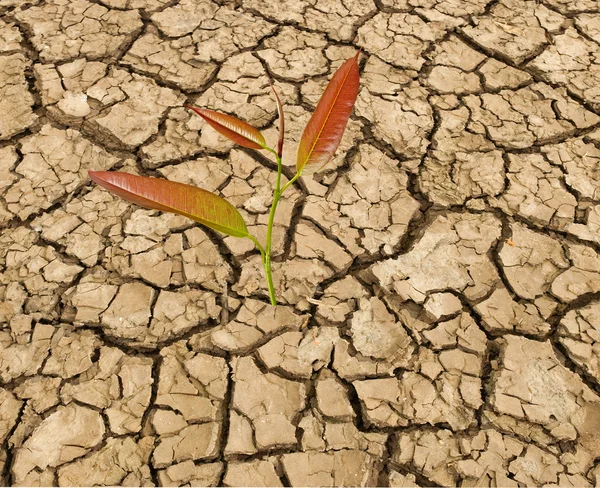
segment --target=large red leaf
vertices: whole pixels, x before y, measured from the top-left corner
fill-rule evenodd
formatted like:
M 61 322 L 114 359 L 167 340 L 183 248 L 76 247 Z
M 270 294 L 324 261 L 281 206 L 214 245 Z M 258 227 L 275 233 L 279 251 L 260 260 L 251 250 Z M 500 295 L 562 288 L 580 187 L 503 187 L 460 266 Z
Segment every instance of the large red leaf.
M 296 166 L 298 173 L 316 171 L 325 165 L 333 156 L 339 145 L 358 94 L 359 80 L 358 60 L 359 52 L 356 56 L 346 61 L 336 72 L 330 81 L 303 133 L 298 149 Z
M 234 117 L 229 115 L 206 109 L 195 107 L 188 105 L 183 105 L 187 108 L 192 110 L 203 118 L 210 126 L 223 135 L 241 146 L 253 149 L 262 149 L 266 148 L 266 142 L 262 134 L 255 128 L 249 124 Z
M 248 231 L 245 223 L 241 215 L 235 207 L 222 198 L 210 192 L 193 186 L 161 179 L 134 175 L 127 173 L 100 171 L 89 171 L 89 176 L 93 181 L 117 195 L 127 200 L 143 207 L 179 214 L 192 219 L 213 229 L 235 237 L 248 237 Z

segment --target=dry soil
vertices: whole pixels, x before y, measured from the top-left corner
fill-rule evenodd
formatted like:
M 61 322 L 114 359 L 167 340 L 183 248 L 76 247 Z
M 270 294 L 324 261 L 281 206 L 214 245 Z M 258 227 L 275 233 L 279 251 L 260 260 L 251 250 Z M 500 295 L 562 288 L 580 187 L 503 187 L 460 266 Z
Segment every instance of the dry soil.
M 600 3 L 591 0 L 0 0 L 0 485 L 281 486 L 600 486 Z M 90 183 L 86 171 L 116 169 L 193 184 L 220 193 L 240 208 L 253 234 L 264 240 L 274 172 L 270 158 L 232 145 L 182 106 L 185 102 L 234 114 L 261 128 L 273 145 L 277 137 L 276 109 L 265 74 L 268 70 L 286 106 L 285 176 L 292 177 L 296 143 L 332 72 L 361 47 L 361 92 L 339 151 L 323 173 L 301 180 L 281 201 L 274 231 L 275 281 L 282 306 L 269 306 L 259 257 L 250 241 L 217 235 L 182 217 L 141 209 Z

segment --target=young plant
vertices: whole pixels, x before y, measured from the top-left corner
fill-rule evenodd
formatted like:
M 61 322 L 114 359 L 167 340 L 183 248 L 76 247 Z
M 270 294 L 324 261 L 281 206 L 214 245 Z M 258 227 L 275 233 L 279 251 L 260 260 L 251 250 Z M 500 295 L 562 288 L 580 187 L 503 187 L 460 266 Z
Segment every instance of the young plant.
M 250 234 L 242 216 L 235 207 L 221 197 L 197 187 L 156 178 L 138 176 L 126 173 L 99 171 L 89 171 L 89 176 L 93 181 L 119 196 L 143 207 L 184 215 L 210 228 L 228 235 L 252 240 L 262 257 L 271 304 L 277 305 L 271 269 L 272 233 L 275 214 L 280 197 L 301 175 L 314 173 L 322 168 L 333 156 L 339 145 L 357 97 L 359 85 L 358 61 L 359 53 L 344 62 L 331 79 L 304 131 L 297 150 L 296 173 L 290 181 L 281 187 L 282 153 L 284 141 L 284 114 L 281 102 L 271 82 L 271 87 L 277 104 L 279 121 L 279 137 L 276 150 L 268 146 L 262 134 L 254 127 L 232 116 L 205 109 L 184 105 L 199 115 L 214 129 L 241 146 L 252 149 L 266 150 L 274 154 L 277 164 L 277 176 L 269 216 L 265 246 L 263 247 L 256 237 Z

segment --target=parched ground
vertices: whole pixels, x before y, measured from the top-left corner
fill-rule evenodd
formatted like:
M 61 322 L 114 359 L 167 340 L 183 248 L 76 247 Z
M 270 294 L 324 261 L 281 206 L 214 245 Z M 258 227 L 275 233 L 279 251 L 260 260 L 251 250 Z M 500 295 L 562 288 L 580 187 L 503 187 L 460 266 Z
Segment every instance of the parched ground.
M 177 485 L 600 486 L 600 4 L 595 0 L 145 0 L 0 0 L 0 465 L 2 485 Z M 283 306 L 269 307 L 259 257 L 249 241 L 223 237 L 181 217 L 138 208 L 91 184 L 86 170 L 117 169 L 196 185 L 220 193 L 240 208 L 253 233 L 264 239 L 275 164 L 262 155 L 233 146 L 181 106 L 186 102 L 234 114 L 261 128 L 273 144 L 277 137 L 276 111 L 264 72 L 269 71 L 287 107 L 286 177 L 292 177 L 296 142 L 332 72 L 361 47 L 361 94 L 337 155 L 324 173 L 301 181 L 281 202 L 274 235 L 276 287 Z

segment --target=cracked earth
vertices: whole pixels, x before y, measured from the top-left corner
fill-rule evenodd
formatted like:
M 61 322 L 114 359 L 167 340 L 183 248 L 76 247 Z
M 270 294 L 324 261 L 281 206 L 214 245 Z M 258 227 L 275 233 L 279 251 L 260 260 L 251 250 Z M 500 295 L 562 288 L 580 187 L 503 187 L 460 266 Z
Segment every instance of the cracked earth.
M 0 483 L 15 486 L 125 485 L 158 486 L 592 486 L 600 486 L 600 7 L 596 0 L 79 0 L 0 0 Z M 91 184 L 86 170 L 120 170 L 193 184 L 222 195 L 240 209 L 252 233 L 264 241 L 275 164 L 259 154 L 235 147 L 182 107 L 185 102 L 237 115 L 260 128 L 272 145 L 277 137 L 276 109 L 264 72 L 273 77 L 287 110 L 286 178 L 293 176 L 296 143 L 330 75 L 361 47 L 361 87 L 355 110 L 335 158 L 321 174 L 301 179 L 281 200 L 274 228 L 274 276 L 281 307 L 269 306 L 260 258 L 250 241 L 221 236 L 179 216 L 140 209 Z

